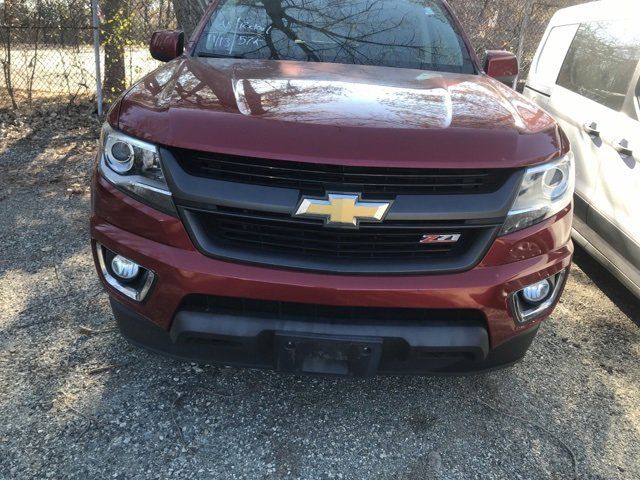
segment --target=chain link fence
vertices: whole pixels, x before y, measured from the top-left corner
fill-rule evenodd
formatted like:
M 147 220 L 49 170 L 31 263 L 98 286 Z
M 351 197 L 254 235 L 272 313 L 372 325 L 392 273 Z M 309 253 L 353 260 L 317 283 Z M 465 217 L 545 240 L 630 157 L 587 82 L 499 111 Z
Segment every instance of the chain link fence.
M 92 38 L 91 13 L 86 1 L 70 1 L 64 2 L 44 1 L 34 4 L 26 1 L 0 2 L 0 65 L 1 69 L 0 86 L 0 106 L 10 105 L 14 107 L 24 104 L 31 105 L 43 96 L 66 99 L 72 101 L 83 93 L 91 90 L 94 77 L 94 64 L 92 60 Z
M 90 0 L 60 0 L 0 1 L 0 108 L 32 107 L 44 102 L 73 103 L 81 100 L 92 99 L 96 96 L 96 69 L 92 19 L 92 6 Z M 105 49 L 107 41 L 119 43 L 124 52 L 125 83 L 130 84 L 159 65 L 148 54 L 148 42 L 154 30 L 177 27 L 171 0 L 126 0 L 118 2 L 118 13 L 111 19 L 105 17 L 109 1 L 98 2 L 98 11 L 102 42 L 100 53 L 103 74 L 105 62 Z
M 94 53 L 91 0 L 0 0 L 0 108 L 33 107 L 45 102 L 71 103 L 96 96 L 96 69 Z M 460 18 L 481 58 L 486 49 L 503 49 L 517 52 L 521 60 L 522 72 L 521 78 L 525 79 L 532 58 L 548 22 L 557 9 L 578 3 L 585 0 L 449 0 L 452 6 Z M 174 5 L 184 9 L 188 2 L 175 3 L 171 0 L 100 0 L 98 5 L 102 36 L 101 55 L 102 72 L 104 73 L 105 55 L 109 42 L 116 42 L 123 51 L 126 85 L 131 83 L 159 65 L 148 54 L 148 42 L 153 30 L 177 27 Z M 117 14 L 109 8 L 117 4 Z

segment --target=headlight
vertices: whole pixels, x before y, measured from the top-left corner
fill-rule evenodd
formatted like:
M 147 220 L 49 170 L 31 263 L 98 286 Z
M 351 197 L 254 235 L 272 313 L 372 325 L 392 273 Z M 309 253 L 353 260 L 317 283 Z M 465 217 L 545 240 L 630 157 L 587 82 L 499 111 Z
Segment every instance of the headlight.
M 103 176 L 117 188 L 166 213 L 176 215 L 175 207 L 163 173 L 157 147 L 154 145 L 126 135 L 105 124 L 102 130 L 101 141 L 101 149 L 100 170 Z
M 573 157 L 569 152 L 567 155 L 555 161 L 529 168 L 525 173 L 517 196 L 500 233 L 504 235 L 530 226 L 540 222 L 556 214 L 571 203 L 574 191 L 575 177 Z

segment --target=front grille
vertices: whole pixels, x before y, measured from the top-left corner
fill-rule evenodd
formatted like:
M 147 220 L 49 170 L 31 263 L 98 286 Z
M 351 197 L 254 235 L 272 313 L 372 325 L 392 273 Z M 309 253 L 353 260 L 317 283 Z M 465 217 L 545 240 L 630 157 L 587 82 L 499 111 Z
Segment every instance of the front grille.
M 289 215 L 221 207 L 214 211 L 192 211 L 192 216 L 214 244 L 270 252 L 326 258 L 369 259 L 445 258 L 467 249 L 481 231 L 486 230 L 487 226 L 474 226 L 461 221 L 433 222 L 387 221 L 383 223 L 361 223 L 359 229 L 348 229 L 325 226 L 321 220 L 293 218 Z M 421 244 L 421 240 L 425 234 L 441 234 L 460 233 L 461 239 L 456 244 Z
M 173 151 L 181 167 L 191 175 L 225 181 L 285 188 L 296 189 L 305 194 L 317 194 L 322 195 L 328 191 L 359 192 L 365 197 L 390 198 L 400 195 L 469 194 L 479 194 L 496 192 L 514 171 L 503 169 L 430 169 L 350 166 L 271 160 L 248 157 L 180 150 Z
M 469 309 L 449 309 L 386 307 L 342 306 L 263 300 L 235 297 L 229 297 L 202 295 L 190 295 L 184 298 L 181 310 L 219 314 L 267 318 L 292 319 L 303 321 L 328 323 L 407 324 L 442 322 L 454 323 L 458 325 L 471 324 L 485 326 L 486 318 L 481 311 Z
M 424 274 L 466 271 L 478 264 L 489 248 L 508 210 L 508 197 L 514 196 L 522 173 L 513 169 L 431 169 L 346 166 L 263 159 L 193 151 L 173 148 L 161 151 L 163 164 L 176 204 L 193 242 L 200 251 L 214 258 L 275 267 L 346 274 Z M 361 221 L 356 229 L 327 225 L 320 219 L 294 217 L 294 213 L 302 196 L 323 197 L 329 192 L 357 193 L 369 201 L 388 200 L 393 202 L 387 218 L 380 222 Z M 457 243 L 421 243 L 424 235 L 461 234 Z

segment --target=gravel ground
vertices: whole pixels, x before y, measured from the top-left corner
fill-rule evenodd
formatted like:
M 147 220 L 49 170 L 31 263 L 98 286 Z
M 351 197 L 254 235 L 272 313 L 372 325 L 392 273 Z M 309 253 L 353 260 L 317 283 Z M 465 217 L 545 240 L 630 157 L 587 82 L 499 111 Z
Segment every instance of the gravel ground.
M 602 269 L 580 251 L 561 305 L 545 325 L 524 361 L 510 369 L 475 377 L 441 378 L 384 377 L 367 380 L 304 378 L 176 362 L 129 346 L 115 331 L 106 297 L 92 268 L 88 231 L 90 166 L 99 125 L 86 106 L 21 115 L 0 113 L 0 421 L 0 478 L 302 478 L 387 479 L 556 478 L 625 479 L 640 478 L 640 305 Z

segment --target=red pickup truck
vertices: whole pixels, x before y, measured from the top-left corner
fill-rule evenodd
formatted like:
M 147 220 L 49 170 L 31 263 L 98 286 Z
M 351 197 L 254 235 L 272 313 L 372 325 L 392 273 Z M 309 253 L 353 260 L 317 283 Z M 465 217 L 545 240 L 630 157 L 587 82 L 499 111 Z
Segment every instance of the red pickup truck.
M 214 0 L 188 43 L 181 32 L 156 32 L 151 41 L 151 55 L 166 63 L 126 91 L 112 107 L 102 133 L 93 182 L 91 237 L 97 270 L 110 295 L 113 312 L 123 335 L 134 343 L 168 355 L 205 362 L 277 369 L 286 372 L 348 375 L 462 373 L 508 365 L 522 358 L 561 294 L 572 259 L 571 229 L 574 174 L 569 142 L 551 117 L 503 83 L 517 74 L 517 59 L 507 52 L 488 51 L 483 69 L 449 6 L 441 0 Z

